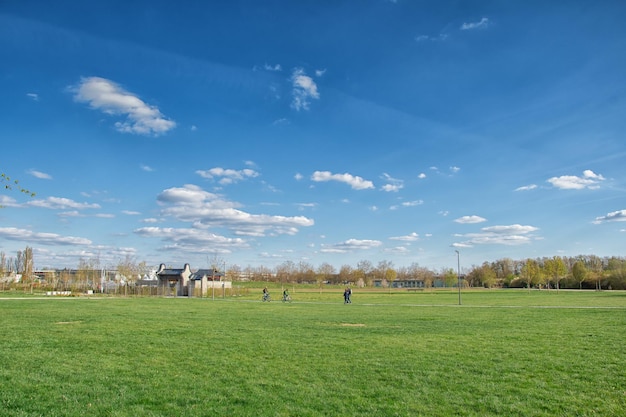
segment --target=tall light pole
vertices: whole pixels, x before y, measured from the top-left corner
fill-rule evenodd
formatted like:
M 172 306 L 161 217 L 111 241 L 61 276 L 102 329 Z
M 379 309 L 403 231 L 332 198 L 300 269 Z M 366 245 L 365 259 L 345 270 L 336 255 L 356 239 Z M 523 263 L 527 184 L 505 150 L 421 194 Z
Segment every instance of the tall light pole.
M 457 274 L 458 284 L 457 282 L 458 288 L 458 304 L 460 305 L 462 304 L 461 299 L 461 287 L 460 268 L 460 254 L 458 250 L 455 250 L 455 251 L 457 255 Z
M 224 281 L 226 272 L 226 261 L 224 261 L 224 268 L 220 277 L 220 280 L 222 285 L 223 299 L 225 298 L 225 285 Z

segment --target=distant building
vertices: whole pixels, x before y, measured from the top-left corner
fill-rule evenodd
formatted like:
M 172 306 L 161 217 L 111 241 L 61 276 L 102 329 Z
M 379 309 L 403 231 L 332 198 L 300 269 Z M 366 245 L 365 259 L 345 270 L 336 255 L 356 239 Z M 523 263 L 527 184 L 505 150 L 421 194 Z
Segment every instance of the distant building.
M 189 282 L 189 296 L 203 296 L 207 293 L 208 289 L 221 288 L 232 288 L 232 282 L 224 281 L 224 273 L 214 269 L 200 269 L 191 275 Z
M 166 268 L 165 264 L 161 264 L 156 272 L 160 292 L 164 295 L 188 296 L 189 286 L 189 281 L 192 274 L 189 264 L 185 264 L 182 269 L 178 269 Z

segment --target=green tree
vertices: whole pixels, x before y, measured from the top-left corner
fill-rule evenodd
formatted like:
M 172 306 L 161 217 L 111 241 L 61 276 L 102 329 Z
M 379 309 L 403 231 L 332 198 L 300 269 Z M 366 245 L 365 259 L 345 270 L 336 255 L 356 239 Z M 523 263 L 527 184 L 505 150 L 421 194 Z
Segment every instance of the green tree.
M 368 260 L 362 260 L 357 263 L 356 270 L 356 275 L 358 275 L 359 279 L 364 279 L 365 285 L 370 286 L 372 285 L 372 274 L 374 270 L 372 263 Z
M 442 272 L 444 283 L 446 287 L 453 287 L 456 283 L 458 286 L 459 276 L 458 278 L 457 273 L 454 269 L 450 268 L 447 268 L 449 269 L 444 269 Z
M 579 260 L 574 263 L 572 270 L 572 274 L 574 278 L 579 284 L 579 289 L 582 289 L 582 282 L 584 282 L 587 276 L 588 272 L 584 262 L 581 260 Z
M 136 282 L 141 275 L 141 266 L 137 264 L 135 260 L 132 256 L 127 254 L 124 260 L 119 261 L 117 267 L 116 266 L 117 273 L 120 277 L 120 281 L 123 281 L 124 287 L 124 295 L 127 295 L 129 286 L 134 286 Z
M 539 265 L 537 261 L 532 259 L 527 259 L 524 264 L 522 268 L 521 275 L 527 285 L 527 287 L 530 291 L 531 286 L 536 283 L 539 283 L 540 279 L 540 269 Z
M 393 285 L 393 281 L 396 279 L 397 275 L 393 268 L 393 264 L 391 261 L 383 260 L 378 263 L 376 270 L 376 275 L 380 278 L 383 283 L 386 282 L 389 289 L 391 289 Z
M 324 262 L 318 267 L 317 274 L 317 281 L 320 287 L 320 293 L 324 282 L 331 281 L 336 272 L 335 268 L 331 264 Z
M 354 277 L 353 270 L 351 266 L 346 264 L 341 266 L 338 277 L 340 282 L 342 283 L 347 282 L 352 282 L 354 281 Z
M 474 266 L 472 270 L 468 273 L 466 279 L 470 286 L 475 286 L 479 285 L 485 287 L 490 288 L 495 285 L 496 281 L 496 273 L 488 262 L 485 262 L 479 267 Z
M 565 263 L 562 258 L 558 256 L 554 256 L 553 258 L 547 259 L 544 263 L 544 268 L 546 272 L 546 275 L 553 279 L 555 283 L 556 287 L 558 293 L 560 286 L 560 281 L 567 273 L 567 269 Z

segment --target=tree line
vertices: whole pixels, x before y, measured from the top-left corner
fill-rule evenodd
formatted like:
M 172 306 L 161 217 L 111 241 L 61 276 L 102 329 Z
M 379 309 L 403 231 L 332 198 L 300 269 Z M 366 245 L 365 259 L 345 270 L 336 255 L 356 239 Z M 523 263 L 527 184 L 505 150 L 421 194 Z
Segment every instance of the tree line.
M 296 262 L 286 261 L 272 268 L 264 266 L 250 266 L 244 267 L 234 264 L 227 267 L 223 259 L 210 260 L 211 268 L 218 270 L 224 266 L 225 279 L 229 281 L 256 281 L 282 283 L 349 284 L 366 287 L 378 284 L 388 287 L 397 286 L 406 281 L 420 281 L 422 286 L 427 288 L 438 286 L 453 287 L 460 283 L 466 287 L 505 288 L 535 288 L 558 289 L 565 288 L 588 289 L 626 289 L 626 257 L 601 257 L 594 255 L 579 255 L 574 257 L 558 256 L 517 260 L 504 258 L 463 269 L 459 278 L 454 268 L 430 269 L 415 262 L 407 266 L 396 267 L 391 261 L 382 260 L 375 264 L 368 260 L 361 260 L 354 266 L 346 264 L 338 268 L 325 262 L 317 266 L 305 261 Z M 137 281 L 150 275 L 151 270 L 156 270 L 144 261 L 138 263 L 131 255 L 121 259 L 114 265 L 102 266 L 99 258 L 88 259 L 80 258 L 76 269 L 49 270 L 44 277 L 40 271 L 36 276 L 34 269 L 33 249 L 27 246 L 23 251 L 17 251 L 16 257 L 7 257 L 4 252 L 0 252 L 0 279 L 5 283 L 14 282 L 16 276 L 21 276 L 21 283 L 44 282 L 55 289 L 74 287 L 97 290 L 103 281 L 112 282 L 126 286 L 135 285 Z

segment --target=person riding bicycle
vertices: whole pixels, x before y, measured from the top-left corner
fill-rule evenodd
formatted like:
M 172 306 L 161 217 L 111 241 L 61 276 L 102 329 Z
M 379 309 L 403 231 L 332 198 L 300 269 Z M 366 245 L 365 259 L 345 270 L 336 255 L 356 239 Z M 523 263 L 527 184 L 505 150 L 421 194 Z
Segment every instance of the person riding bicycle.
M 263 290 L 263 301 L 269 301 L 270 297 L 269 291 L 268 291 L 267 287 L 264 287 Z
M 290 301 L 291 299 L 287 289 L 286 288 L 283 292 L 283 299 L 281 300 L 286 301 Z

